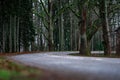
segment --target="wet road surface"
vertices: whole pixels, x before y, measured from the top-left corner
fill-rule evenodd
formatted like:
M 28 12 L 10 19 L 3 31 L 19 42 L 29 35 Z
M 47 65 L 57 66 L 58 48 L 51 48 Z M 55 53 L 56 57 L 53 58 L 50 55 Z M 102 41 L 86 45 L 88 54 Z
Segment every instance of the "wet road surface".
M 64 75 L 62 76 L 68 77 L 72 80 L 120 80 L 120 59 L 118 58 L 106 58 L 90 57 L 85 57 L 71 56 L 66 54 L 73 53 L 77 53 L 75 52 L 48 52 L 44 53 L 26 54 L 14 56 L 9 57 L 9 59 L 16 60 L 14 61 L 20 62 L 24 64 L 32 66 L 43 69 L 51 71 L 59 75 Z

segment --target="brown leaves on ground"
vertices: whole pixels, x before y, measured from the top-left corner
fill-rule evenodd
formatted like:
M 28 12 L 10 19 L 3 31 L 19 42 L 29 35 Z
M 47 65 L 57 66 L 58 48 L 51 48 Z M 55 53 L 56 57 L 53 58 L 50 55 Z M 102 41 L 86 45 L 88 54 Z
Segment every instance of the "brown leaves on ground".
M 1 58 L 0 56 L 0 70 L 4 71 L 2 70 L 9 72 L 5 74 L 8 74 L 10 71 L 11 75 L 11 76 L 7 76 L 11 78 L 10 79 L 12 78 L 12 80 L 28 80 L 30 77 L 31 79 L 30 80 L 32 79 L 33 80 L 39 80 L 41 77 L 42 76 L 42 72 L 39 70 L 28 66 L 24 66 L 19 64 L 14 63 L 11 61 L 4 58 Z M 17 74 L 13 74 L 12 76 L 12 73 L 16 73 Z

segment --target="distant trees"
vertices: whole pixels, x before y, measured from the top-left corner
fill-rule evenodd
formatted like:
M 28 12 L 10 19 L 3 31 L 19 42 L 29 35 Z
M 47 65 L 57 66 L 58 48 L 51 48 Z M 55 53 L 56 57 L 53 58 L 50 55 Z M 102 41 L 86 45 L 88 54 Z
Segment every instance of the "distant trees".
M 90 51 L 93 50 L 103 50 L 104 48 L 104 54 L 109 56 L 111 52 L 111 48 L 115 48 L 116 44 L 115 42 L 116 40 L 114 32 L 115 29 L 119 26 L 120 22 L 119 23 L 120 18 L 119 17 L 120 13 L 119 4 L 120 2 L 117 0 L 107 0 L 109 1 L 101 0 L 22 0 L 24 1 L 18 0 L 3 0 L 5 1 L 0 1 L 0 48 L 1 52 L 12 52 L 29 51 L 59 51 L 68 50 L 75 51 L 79 50 L 81 54 L 86 55 L 90 55 Z
M 20 52 L 21 47 L 25 50 L 23 51 L 28 51 L 28 48 L 30 44 L 30 42 L 34 40 L 34 32 L 32 20 L 32 4 L 31 0 L 23 0 L 25 1 L 17 0 L 18 1 L 14 0 L 3 0 L 5 1 L 0 1 L 0 9 L 1 7 L 0 14 L 0 22 L 1 26 L 0 24 L 1 40 L 0 39 L 1 47 L 0 45 L 1 49 L 2 47 L 1 52 Z
M 34 30 L 32 16 L 33 15 L 32 12 L 32 1 L 30 0 L 23 0 L 25 1 L 21 1 L 20 8 L 20 33 L 21 43 L 23 47 L 24 51 L 29 51 L 29 47 L 31 42 L 34 41 L 35 31 Z

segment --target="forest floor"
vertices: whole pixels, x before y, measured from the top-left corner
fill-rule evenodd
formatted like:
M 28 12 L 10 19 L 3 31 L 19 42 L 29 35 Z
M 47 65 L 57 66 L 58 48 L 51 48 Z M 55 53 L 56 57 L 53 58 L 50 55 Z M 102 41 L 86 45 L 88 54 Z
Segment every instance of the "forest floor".
M 10 60 L 5 59 L 7 58 L 1 57 L 0 58 L 0 80 L 29 80 L 27 79 L 31 80 L 39 78 L 40 76 L 41 78 L 42 73 L 39 69 L 39 71 L 36 69 L 30 68 L 32 67 L 24 66 L 19 64 L 19 65 L 10 61 Z M 39 74 L 39 77 L 38 76 Z

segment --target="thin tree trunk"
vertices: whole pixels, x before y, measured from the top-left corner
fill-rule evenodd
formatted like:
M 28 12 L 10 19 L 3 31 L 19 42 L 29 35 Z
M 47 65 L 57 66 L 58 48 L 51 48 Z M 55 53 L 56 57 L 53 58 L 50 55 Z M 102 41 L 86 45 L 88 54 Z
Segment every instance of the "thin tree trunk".
M 5 51 L 5 32 L 4 27 L 5 27 L 3 23 L 3 36 L 2 34 L 3 38 L 2 44 L 3 50 L 4 53 Z
M 72 13 L 70 13 L 70 42 L 71 52 L 73 49 L 73 38 L 74 38 L 73 35 L 73 22 Z M 76 30 L 75 28 L 74 30 Z M 74 47 L 76 47 L 75 45 Z M 76 34 L 75 33 L 75 35 L 76 35 Z M 76 39 L 74 39 L 74 40 L 75 40 Z
M 42 35 L 43 30 L 42 23 L 43 25 L 41 18 L 40 20 L 40 24 L 41 34 L 39 35 L 40 39 L 40 47 L 41 49 L 39 50 L 44 51 L 44 47 L 43 38 L 43 33 Z
M 19 39 L 19 34 L 20 36 L 19 31 L 19 16 L 17 19 L 17 29 L 16 36 L 17 34 L 16 41 L 16 46 L 17 52 L 20 52 L 20 46 L 19 42 L 20 44 Z
M 119 22 L 120 21 L 120 10 L 118 10 L 117 14 L 118 14 L 118 29 L 117 29 L 116 37 L 118 38 L 116 39 L 116 54 L 119 56 L 120 56 L 120 22 Z M 120 8 L 119 8 L 120 9 Z
M 63 52 L 64 48 L 64 31 L 63 18 L 63 12 L 61 15 L 61 49 Z
M 12 50 L 12 16 L 10 14 L 10 26 L 9 30 L 10 28 L 9 40 L 9 51 L 11 54 Z
M 16 16 L 14 16 L 14 52 L 16 52 Z

